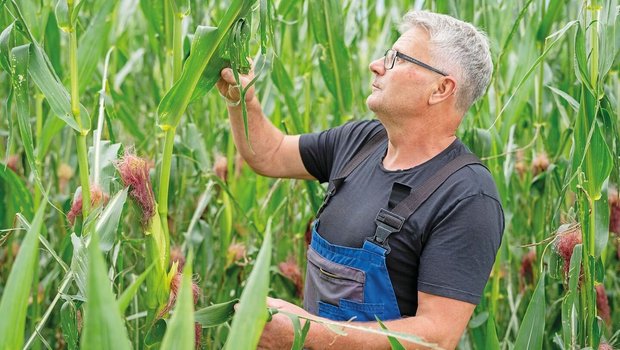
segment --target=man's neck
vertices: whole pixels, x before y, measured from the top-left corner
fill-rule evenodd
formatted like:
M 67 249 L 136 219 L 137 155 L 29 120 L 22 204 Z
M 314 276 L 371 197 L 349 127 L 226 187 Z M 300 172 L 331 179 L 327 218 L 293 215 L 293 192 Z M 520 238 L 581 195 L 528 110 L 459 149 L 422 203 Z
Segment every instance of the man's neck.
M 429 118 L 421 118 L 415 119 L 412 118 L 408 119 L 400 119 L 408 121 L 405 123 L 391 123 L 387 120 L 383 123 L 388 133 L 389 140 L 387 153 L 383 161 L 384 168 L 388 170 L 393 170 L 408 169 L 421 164 L 431 159 L 440 153 L 456 140 L 455 132 L 458 124 L 451 123 L 447 123 Z

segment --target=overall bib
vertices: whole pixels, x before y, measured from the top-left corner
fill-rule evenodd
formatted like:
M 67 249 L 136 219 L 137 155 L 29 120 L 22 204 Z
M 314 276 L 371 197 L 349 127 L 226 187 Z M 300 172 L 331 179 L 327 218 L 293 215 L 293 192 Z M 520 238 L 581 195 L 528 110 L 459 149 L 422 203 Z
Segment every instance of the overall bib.
M 367 238 L 361 248 L 348 247 L 331 244 L 319 234 L 320 214 L 349 174 L 371 154 L 386 138 L 386 131 L 382 130 L 370 138 L 360 150 L 334 179 L 330 180 L 327 193 L 323 204 L 319 210 L 312 231 L 312 239 L 307 254 L 308 262 L 304 295 L 304 308 L 310 313 L 333 320 L 342 321 L 352 320 L 359 321 L 392 320 L 401 317 L 398 304 L 386 265 L 386 257 L 390 250 L 388 243 L 389 236 L 400 231 L 404 223 L 417 209 L 448 177 L 459 169 L 470 164 L 481 164 L 479 159 L 471 154 L 464 154 L 451 161 L 399 203 L 392 210 L 380 209 L 375 221 L 377 226 L 374 236 Z

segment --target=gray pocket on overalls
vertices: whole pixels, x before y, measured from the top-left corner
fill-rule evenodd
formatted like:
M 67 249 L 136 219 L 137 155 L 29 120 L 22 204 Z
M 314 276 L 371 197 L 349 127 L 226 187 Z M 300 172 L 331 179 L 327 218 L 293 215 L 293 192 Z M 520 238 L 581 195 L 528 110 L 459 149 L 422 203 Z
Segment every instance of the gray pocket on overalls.
M 304 293 L 304 306 L 306 310 L 313 314 L 318 314 L 318 306 L 319 302 L 326 303 L 337 306 L 340 304 L 341 299 L 345 299 L 360 302 L 364 302 L 364 293 L 365 273 L 358 269 L 333 262 L 326 259 L 310 247 L 307 254 L 308 264 L 306 279 L 306 289 Z

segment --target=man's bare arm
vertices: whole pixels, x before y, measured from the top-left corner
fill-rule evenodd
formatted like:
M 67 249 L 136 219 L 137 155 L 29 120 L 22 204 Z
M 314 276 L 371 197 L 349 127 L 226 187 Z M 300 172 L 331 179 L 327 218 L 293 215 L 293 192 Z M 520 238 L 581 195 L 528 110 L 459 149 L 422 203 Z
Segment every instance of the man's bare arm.
M 418 309 L 417 316 L 382 322 L 391 331 L 411 334 L 422 338 L 429 343 L 434 343 L 443 349 L 455 349 L 460 338 L 473 312 L 475 305 L 461 301 L 420 292 L 418 292 Z M 346 336 L 339 335 L 318 323 L 312 323 L 305 346 L 310 349 L 391 349 L 388 339 L 384 336 L 348 328 L 344 329 Z M 270 349 L 280 349 L 279 345 L 283 344 L 283 339 L 288 339 L 292 344 L 292 326 L 287 316 L 277 313 L 265 327 L 259 348 Z M 270 305 L 290 312 L 307 314 L 304 310 L 285 301 L 270 299 Z M 351 322 L 356 325 L 378 329 L 380 328 L 377 322 Z M 425 348 L 409 342 L 400 341 L 408 349 L 425 349 Z M 289 343 L 280 348 L 290 348 Z
M 267 119 L 263 113 L 260 103 L 255 94 L 254 87 L 249 88 L 245 96 L 248 115 L 248 125 L 249 145 L 246 137 L 241 104 L 233 103 L 241 98 L 231 68 L 224 68 L 221 73 L 221 79 L 217 82 L 217 87 L 222 95 L 229 101 L 228 110 L 234 141 L 241 155 L 252 169 L 259 174 L 271 177 L 277 177 L 307 179 L 313 179 L 303 164 L 299 150 L 299 135 L 292 136 L 284 134 Z M 249 74 L 240 76 L 241 85 L 246 86 L 253 78 L 253 71 Z

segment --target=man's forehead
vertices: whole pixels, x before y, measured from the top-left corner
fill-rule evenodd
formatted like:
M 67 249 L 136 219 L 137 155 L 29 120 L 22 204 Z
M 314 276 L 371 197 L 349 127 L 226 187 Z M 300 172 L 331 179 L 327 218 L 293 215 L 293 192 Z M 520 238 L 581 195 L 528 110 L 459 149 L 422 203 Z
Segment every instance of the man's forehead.
M 396 41 L 392 48 L 400 52 L 405 52 L 421 45 L 425 44 L 428 40 L 428 34 L 424 30 L 420 28 L 414 27 L 401 34 L 401 35 Z

